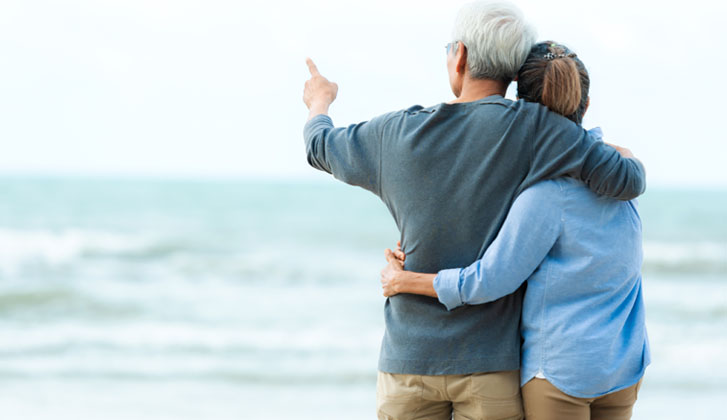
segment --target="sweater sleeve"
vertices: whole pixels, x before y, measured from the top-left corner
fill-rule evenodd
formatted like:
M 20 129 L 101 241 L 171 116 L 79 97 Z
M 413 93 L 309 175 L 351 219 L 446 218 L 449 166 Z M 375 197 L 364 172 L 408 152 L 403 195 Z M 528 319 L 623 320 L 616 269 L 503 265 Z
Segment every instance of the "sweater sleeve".
M 644 192 L 646 187 L 644 166 L 636 159 L 623 158 L 615 149 L 596 139 L 580 126 L 563 117 L 542 108 L 539 117 L 539 121 L 531 145 L 531 163 L 526 184 L 531 185 L 539 180 L 550 179 L 566 175 L 581 180 L 595 193 L 621 200 L 629 200 L 635 198 Z
M 325 115 L 318 115 L 310 120 L 304 127 L 304 136 L 308 163 L 315 168 L 330 173 L 336 178 L 349 184 L 362 187 L 376 194 L 380 193 L 381 147 L 382 141 L 382 132 L 385 116 L 376 117 L 370 121 L 351 125 L 347 127 L 334 127 L 331 118 Z

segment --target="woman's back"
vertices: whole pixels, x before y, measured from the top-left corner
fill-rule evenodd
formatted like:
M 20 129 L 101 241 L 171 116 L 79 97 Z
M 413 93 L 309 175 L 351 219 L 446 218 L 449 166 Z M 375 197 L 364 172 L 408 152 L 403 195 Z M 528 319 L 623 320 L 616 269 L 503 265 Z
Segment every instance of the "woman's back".
M 530 276 L 523 306 L 522 331 L 523 340 L 522 383 L 541 375 L 564 392 L 577 397 L 595 397 L 634 385 L 642 375 L 649 360 L 648 343 L 646 335 L 640 270 L 642 262 L 641 224 L 634 201 L 619 201 L 598 196 L 587 189 L 581 182 L 567 178 L 537 184 L 522 194 L 517 201 L 524 200 L 540 211 L 548 211 L 547 206 L 559 209 L 560 214 L 553 213 L 553 222 L 560 224 L 557 239 L 538 269 Z

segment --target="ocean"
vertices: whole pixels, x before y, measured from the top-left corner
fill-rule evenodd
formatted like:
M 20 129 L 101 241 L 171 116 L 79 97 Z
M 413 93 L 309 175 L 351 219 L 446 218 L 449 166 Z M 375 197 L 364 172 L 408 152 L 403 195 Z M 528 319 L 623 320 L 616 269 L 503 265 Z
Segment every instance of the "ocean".
M 384 205 L 369 192 L 334 182 L 7 177 L 0 178 L 0 414 L 3 420 L 70 419 L 190 420 L 195 419 L 375 419 L 376 360 L 383 331 L 383 304 L 379 282 L 384 248 L 394 246 L 399 234 Z M 639 200 L 644 229 L 644 291 L 652 355 L 633 419 L 716 419 L 727 391 L 727 216 L 727 191 L 651 189 Z

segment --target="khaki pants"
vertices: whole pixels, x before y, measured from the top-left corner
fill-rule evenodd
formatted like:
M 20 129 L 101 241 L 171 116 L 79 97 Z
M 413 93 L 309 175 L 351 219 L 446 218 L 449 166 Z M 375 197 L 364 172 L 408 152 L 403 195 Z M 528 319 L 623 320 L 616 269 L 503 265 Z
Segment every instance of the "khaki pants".
M 544 379 L 534 378 L 523 386 L 522 392 L 526 418 L 531 420 L 627 420 L 631 418 L 633 406 L 636 401 L 641 381 L 631 387 L 599 397 L 591 398 L 578 398 L 567 395 Z
M 377 384 L 377 415 L 380 420 L 412 420 L 416 419 L 437 420 L 503 420 L 507 419 L 518 420 L 524 419 L 519 384 L 519 370 L 463 375 L 439 375 L 435 376 L 421 375 L 395 374 L 379 372 Z

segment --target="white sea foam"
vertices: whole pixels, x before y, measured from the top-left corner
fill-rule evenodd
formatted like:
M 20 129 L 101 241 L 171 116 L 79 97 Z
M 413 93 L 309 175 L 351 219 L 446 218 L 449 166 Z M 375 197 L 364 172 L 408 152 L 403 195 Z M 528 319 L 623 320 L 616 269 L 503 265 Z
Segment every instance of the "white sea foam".
M 346 329 L 318 324 L 302 329 L 286 328 L 262 329 L 252 325 L 242 325 L 219 327 L 188 324 L 167 324 L 156 322 L 139 322 L 125 325 L 62 324 L 58 325 L 50 324 L 27 331 L 18 328 L 4 329 L 0 333 L 0 342 L 5 343 L 0 350 L 0 376 L 47 378 L 60 377 L 115 378 L 132 378 L 137 380 L 186 379 L 209 381 L 222 381 L 284 383 L 297 378 L 320 383 L 349 381 L 353 378 L 371 377 L 375 370 L 376 356 L 381 331 L 371 327 L 361 329 L 354 336 Z
M 727 240 L 724 242 L 708 241 L 686 242 L 645 241 L 643 245 L 644 253 L 644 264 L 648 268 L 698 272 L 705 271 L 727 271 Z
M 327 325 L 318 323 L 307 328 L 280 327 L 263 329 L 253 325 L 231 325 L 227 326 L 199 325 L 188 323 L 140 322 L 109 326 L 103 324 L 51 323 L 30 329 L 4 327 L 0 332 L 0 342 L 4 343 L 0 350 L 2 354 L 20 354 L 36 349 L 59 349 L 63 347 L 85 346 L 115 349 L 120 351 L 137 350 L 152 351 L 183 350 L 209 352 L 233 350 L 306 352 L 324 349 L 333 349 L 343 351 L 353 351 L 363 348 L 377 348 L 377 342 L 381 331 L 374 325 L 354 335 L 349 334 L 350 330 L 331 324 Z
M 0 270 L 13 270 L 25 263 L 43 263 L 51 265 L 68 264 L 85 255 L 105 255 L 111 257 L 133 254 L 139 255 L 178 241 L 171 237 L 155 236 L 138 233 L 134 234 L 97 230 L 89 230 L 74 228 L 55 230 L 23 230 L 0 227 Z M 644 241 L 644 263 L 673 266 L 705 264 L 727 264 L 727 239 L 723 242 L 712 241 L 682 242 L 660 241 Z M 240 257 L 242 262 L 248 262 L 250 267 L 257 266 L 272 267 L 278 265 L 280 254 L 257 250 Z M 346 254 L 336 256 L 345 258 Z M 337 258 L 330 261 L 335 264 Z M 360 255 L 350 257 L 360 258 Z
M 0 228 L 0 270 L 7 272 L 13 272 L 24 264 L 32 263 L 36 264 L 41 263 L 55 266 L 71 262 L 84 254 L 91 251 L 115 253 L 122 252 L 128 252 L 148 244 L 149 239 L 139 235 L 128 235 L 103 231 L 85 230 L 69 228 L 56 231 L 48 230 L 23 230 Z
M 727 257 L 727 238 L 725 242 L 704 241 L 696 242 L 668 242 L 644 241 L 644 250 L 645 258 L 652 261 L 669 261 L 673 262 L 686 261 L 724 261 Z

